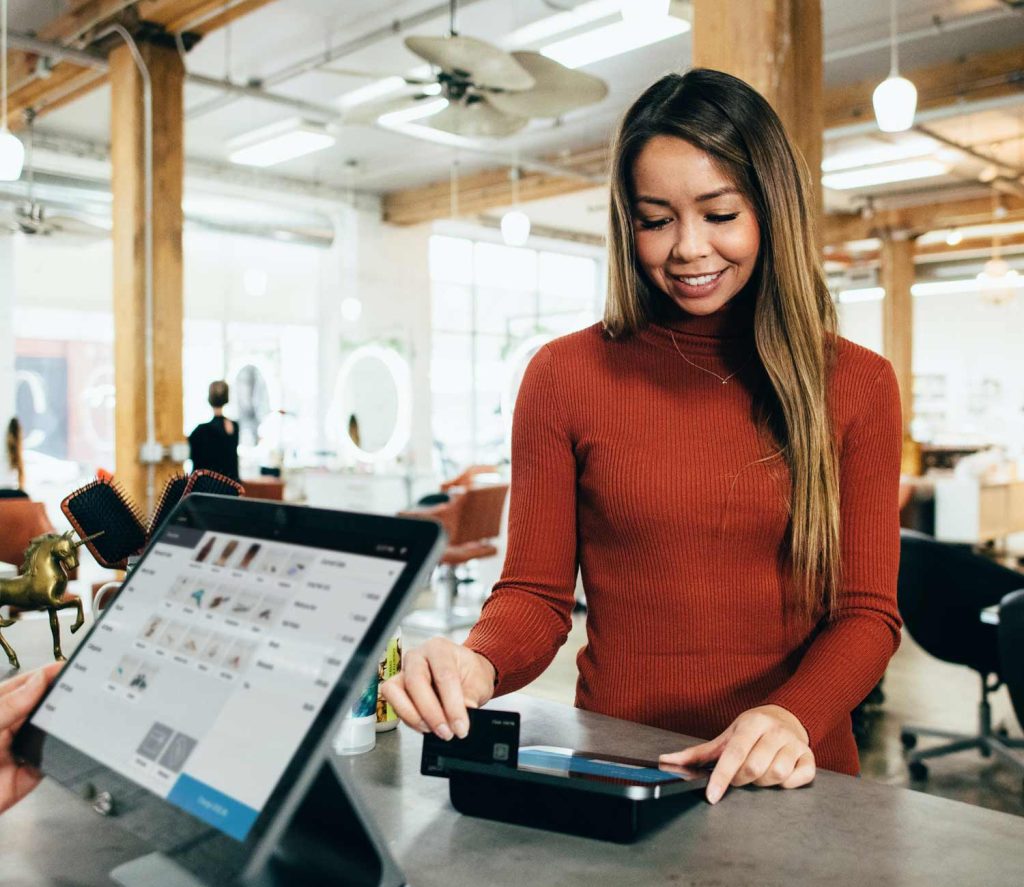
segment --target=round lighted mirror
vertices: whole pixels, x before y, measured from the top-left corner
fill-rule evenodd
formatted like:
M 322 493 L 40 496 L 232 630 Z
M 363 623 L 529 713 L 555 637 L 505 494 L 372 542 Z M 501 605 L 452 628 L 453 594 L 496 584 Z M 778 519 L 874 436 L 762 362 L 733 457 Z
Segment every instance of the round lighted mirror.
M 369 343 L 358 348 L 348 355 L 338 372 L 332 406 L 328 413 L 326 430 L 329 439 L 351 460 L 381 464 L 394 459 L 407 447 L 411 432 L 411 381 L 409 367 L 404 358 L 392 349 Z

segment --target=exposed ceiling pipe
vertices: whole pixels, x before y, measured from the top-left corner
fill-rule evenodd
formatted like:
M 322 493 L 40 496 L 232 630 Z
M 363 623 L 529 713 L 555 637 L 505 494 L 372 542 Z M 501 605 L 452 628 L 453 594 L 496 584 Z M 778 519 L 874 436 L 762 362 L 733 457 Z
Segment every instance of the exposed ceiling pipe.
M 396 19 L 389 24 L 305 58 L 260 79 L 259 85 L 264 87 L 277 85 L 320 67 L 412 28 L 428 23 L 449 13 L 449 4 L 445 3 L 401 19 Z M 231 96 L 225 96 L 191 108 L 186 116 L 191 119 L 224 107 L 233 100 Z M 461 5 L 463 9 L 481 0 L 462 0 Z

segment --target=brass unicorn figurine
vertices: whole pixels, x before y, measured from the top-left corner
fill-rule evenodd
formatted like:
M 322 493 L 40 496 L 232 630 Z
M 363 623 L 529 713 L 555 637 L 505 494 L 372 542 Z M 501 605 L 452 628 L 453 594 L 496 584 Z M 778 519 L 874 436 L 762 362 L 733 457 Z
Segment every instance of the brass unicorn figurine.
M 81 545 L 101 534 L 91 536 L 76 543 L 72 541 L 73 531 L 62 534 L 46 534 L 32 540 L 26 552 L 21 575 L 11 579 L 0 579 L 0 606 L 7 604 L 26 610 L 48 610 L 50 626 L 54 644 L 53 651 L 55 660 L 64 661 L 60 643 L 60 628 L 56 611 L 70 607 L 77 607 L 77 617 L 71 628 L 73 634 L 85 624 L 82 600 L 74 595 L 65 595 L 69 573 L 79 565 L 77 550 Z M 21 668 L 14 650 L 0 632 L 0 644 L 13 668 Z M 0 618 L 0 629 L 13 625 L 18 620 Z

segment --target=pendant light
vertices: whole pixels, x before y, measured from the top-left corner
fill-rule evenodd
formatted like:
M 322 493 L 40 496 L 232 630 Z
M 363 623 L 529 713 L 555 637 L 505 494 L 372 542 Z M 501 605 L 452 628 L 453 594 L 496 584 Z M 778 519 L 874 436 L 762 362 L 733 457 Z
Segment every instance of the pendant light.
M 875 88 L 873 95 L 873 105 L 878 126 L 884 132 L 898 132 L 910 129 L 913 124 L 917 100 L 917 89 L 911 81 L 900 76 L 898 70 L 898 51 L 896 17 L 896 0 L 890 0 L 890 18 L 891 64 L 889 76 Z
M 7 124 L 8 109 L 7 104 L 7 0 L 0 0 L 0 62 L 0 181 L 14 181 L 20 178 L 24 162 L 24 148 L 20 140 L 9 131 Z
M 510 172 L 512 184 L 512 194 L 513 208 L 503 215 L 500 225 L 503 240 L 506 245 L 514 247 L 524 246 L 528 240 L 531 228 L 531 223 L 527 214 L 518 208 L 518 186 L 520 172 L 518 166 L 513 166 Z
M 1011 301 L 1015 296 L 1019 275 L 1001 256 L 1001 239 L 998 233 L 993 233 L 991 256 L 977 277 L 981 287 L 981 296 L 984 301 L 993 305 L 1003 305 Z M 993 217 L 999 219 L 1002 207 L 998 194 L 993 194 Z

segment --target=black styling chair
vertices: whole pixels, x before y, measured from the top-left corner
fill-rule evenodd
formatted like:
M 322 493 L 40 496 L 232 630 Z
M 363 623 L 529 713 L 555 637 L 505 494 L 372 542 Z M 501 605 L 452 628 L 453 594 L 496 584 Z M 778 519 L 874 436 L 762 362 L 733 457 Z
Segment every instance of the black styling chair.
M 1024 775 L 1024 756 L 1013 751 L 1024 747 L 1024 740 L 1011 739 L 992 730 L 989 695 L 1000 688 L 1013 667 L 1021 671 L 1013 678 L 1019 691 L 1014 703 L 1019 718 L 1024 711 L 1024 653 L 1015 651 L 1016 665 L 1000 656 L 1000 633 L 1011 631 L 1010 625 L 993 625 L 981 621 L 981 610 L 1000 603 L 1006 597 L 1020 597 L 1022 606 L 1013 607 L 1010 616 L 1016 626 L 1015 644 L 1020 649 L 1024 635 L 1024 593 L 1009 594 L 1024 588 L 1024 574 L 1001 566 L 960 546 L 950 545 L 911 530 L 902 530 L 898 591 L 899 608 L 910 636 L 927 652 L 944 661 L 967 666 L 978 673 L 982 687 L 977 735 L 972 735 L 925 727 L 903 726 L 901 735 L 911 778 L 924 781 L 929 773 L 923 760 L 976 748 L 985 758 L 994 753 Z M 950 740 L 932 748 L 914 751 L 920 736 Z

